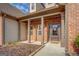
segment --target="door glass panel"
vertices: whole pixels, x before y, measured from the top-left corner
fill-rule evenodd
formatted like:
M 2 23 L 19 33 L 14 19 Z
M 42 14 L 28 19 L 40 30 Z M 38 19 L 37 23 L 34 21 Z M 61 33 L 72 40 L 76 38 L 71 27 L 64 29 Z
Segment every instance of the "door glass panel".
M 52 29 L 53 33 L 52 31 L 53 35 L 58 35 L 58 25 L 53 25 L 53 31 Z
M 53 35 L 58 35 L 58 33 L 57 29 L 54 29 L 53 31 Z
M 55 25 L 50 25 L 51 35 L 58 35 L 58 31 L 59 25 L 57 24 Z

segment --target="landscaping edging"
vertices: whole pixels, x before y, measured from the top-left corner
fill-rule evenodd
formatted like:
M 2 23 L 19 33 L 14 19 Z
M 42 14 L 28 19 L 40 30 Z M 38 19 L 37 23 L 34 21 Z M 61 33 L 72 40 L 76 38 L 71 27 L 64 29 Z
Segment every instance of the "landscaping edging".
M 46 45 L 42 45 L 42 46 L 30 54 L 29 56 L 33 56 L 41 49 Z

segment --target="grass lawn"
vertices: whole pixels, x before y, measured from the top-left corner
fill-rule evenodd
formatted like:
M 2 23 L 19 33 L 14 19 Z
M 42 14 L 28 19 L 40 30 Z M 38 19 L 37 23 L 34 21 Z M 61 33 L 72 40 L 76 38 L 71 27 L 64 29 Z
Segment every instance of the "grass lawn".
M 17 43 L 19 44 L 10 44 L 3 47 L 0 47 L 0 55 L 5 56 L 27 56 L 36 50 L 41 47 L 41 45 L 29 44 L 21 43 Z

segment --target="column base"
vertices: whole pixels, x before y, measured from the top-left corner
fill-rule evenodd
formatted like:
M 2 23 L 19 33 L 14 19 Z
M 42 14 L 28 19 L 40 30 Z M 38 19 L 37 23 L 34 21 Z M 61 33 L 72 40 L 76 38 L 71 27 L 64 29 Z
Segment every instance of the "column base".
M 70 55 L 67 48 L 65 48 L 65 54 L 66 56 L 70 56 Z

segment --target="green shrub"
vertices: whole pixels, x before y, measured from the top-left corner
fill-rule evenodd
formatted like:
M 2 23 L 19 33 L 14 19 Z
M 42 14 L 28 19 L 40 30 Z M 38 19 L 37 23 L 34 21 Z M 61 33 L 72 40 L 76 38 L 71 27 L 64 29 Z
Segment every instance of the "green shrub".
M 75 42 L 76 45 L 79 49 L 79 36 L 77 36 Z

